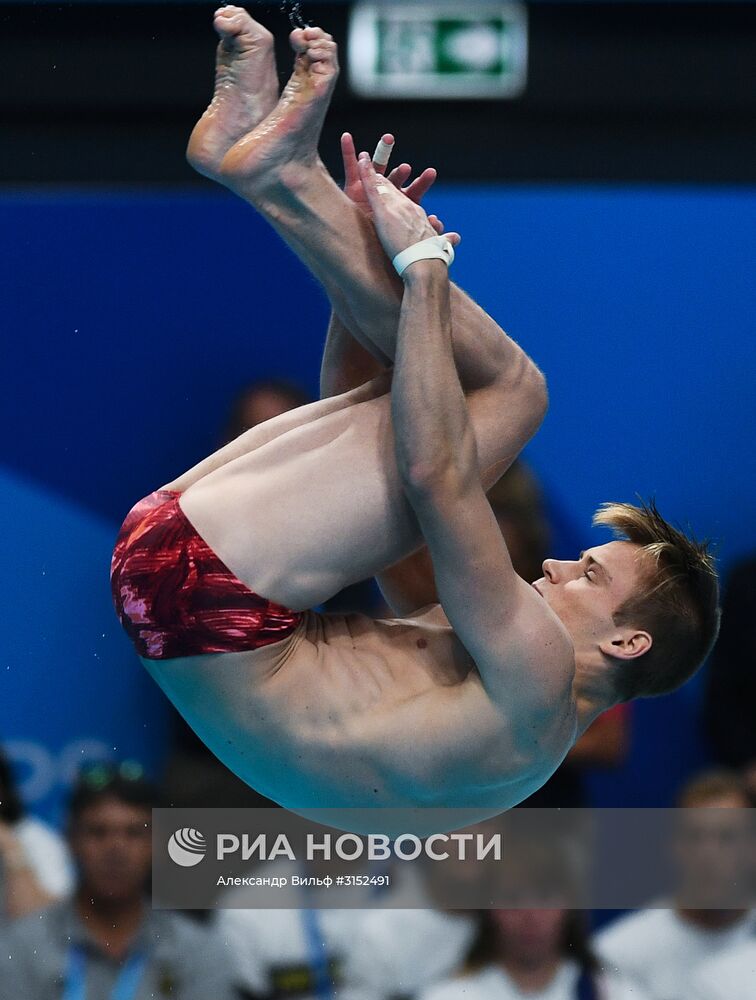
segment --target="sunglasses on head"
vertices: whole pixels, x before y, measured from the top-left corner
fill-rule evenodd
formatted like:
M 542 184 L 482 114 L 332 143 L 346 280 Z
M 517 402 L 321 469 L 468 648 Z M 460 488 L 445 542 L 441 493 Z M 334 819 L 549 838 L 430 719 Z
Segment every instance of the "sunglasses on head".
M 77 776 L 78 783 L 92 789 L 98 790 L 106 787 L 118 779 L 129 782 L 135 782 L 143 780 L 145 776 L 144 768 L 137 760 L 126 760 L 119 763 L 107 762 L 94 762 L 81 767 Z

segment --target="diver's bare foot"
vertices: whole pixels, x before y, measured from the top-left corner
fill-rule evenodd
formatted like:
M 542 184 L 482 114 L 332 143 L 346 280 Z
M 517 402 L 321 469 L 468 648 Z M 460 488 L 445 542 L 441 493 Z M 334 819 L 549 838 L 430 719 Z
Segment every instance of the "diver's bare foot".
M 270 114 L 278 102 L 279 86 L 275 61 L 273 36 L 241 7 L 227 6 L 215 11 L 214 27 L 221 40 L 217 50 L 215 91 L 212 101 L 193 131 L 187 148 L 187 160 L 197 171 L 213 179 L 218 179 L 223 158 L 232 146 Z
M 339 71 L 337 45 L 329 35 L 317 26 L 294 30 L 291 34 L 291 44 L 296 53 L 294 72 L 273 112 L 253 130 L 234 145 L 224 158 L 221 169 L 224 183 L 248 197 L 253 198 L 282 183 L 286 185 L 293 178 L 320 162 L 317 151 L 320 135 Z

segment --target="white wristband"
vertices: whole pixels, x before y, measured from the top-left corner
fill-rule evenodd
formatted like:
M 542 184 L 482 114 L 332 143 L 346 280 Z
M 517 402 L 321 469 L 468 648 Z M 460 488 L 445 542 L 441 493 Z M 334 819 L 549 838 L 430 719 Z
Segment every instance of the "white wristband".
M 454 248 L 449 240 L 443 236 L 437 235 L 420 242 L 408 248 L 396 256 L 392 262 L 400 277 L 411 264 L 421 260 L 438 259 L 445 261 L 448 267 L 452 264 L 455 258 Z

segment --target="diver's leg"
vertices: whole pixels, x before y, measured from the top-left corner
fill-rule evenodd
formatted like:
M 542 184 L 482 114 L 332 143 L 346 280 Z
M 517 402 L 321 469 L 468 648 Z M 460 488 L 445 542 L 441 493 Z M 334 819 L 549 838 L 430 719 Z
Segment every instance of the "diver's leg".
M 220 38 L 216 54 L 215 88 L 211 102 L 193 130 L 186 155 L 195 169 L 214 180 L 218 179 L 220 167 L 224 157 L 234 144 L 269 115 L 278 102 L 280 89 L 275 61 L 273 36 L 241 7 L 227 6 L 218 9 L 214 16 L 214 27 Z
M 201 536 L 238 578 L 264 597 L 297 610 L 320 604 L 348 584 L 370 577 L 416 550 L 422 542 L 415 515 L 406 499 L 396 464 L 389 392 L 336 409 L 296 427 L 200 478 L 182 496 L 180 505 Z M 511 460 L 503 444 L 512 430 L 502 432 L 502 395 L 499 389 L 480 389 L 467 397 L 476 437 L 482 474 L 497 463 Z M 527 420 L 527 415 L 514 413 L 503 421 Z
M 223 158 L 236 142 L 270 114 L 277 104 L 280 90 L 275 62 L 273 36 L 241 7 L 226 6 L 218 9 L 214 17 L 214 27 L 220 39 L 217 49 L 215 88 L 211 103 L 193 130 L 187 153 L 189 160 L 198 171 L 213 179 L 218 179 Z M 372 381 L 369 377 L 353 383 L 337 398 L 309 405 L 284 414 L 246 432 L 161 488 L 183 492 L 200 479 L 238 457 L 262 446 L 296 427 L 386 391 L 386 377 Z
M 245 454 L 258 449 L 304 424 L 313 422 L 347 407 L 385 393 L 390 385 L 390 373 L 385 373 L 364 384 L 339 395 L 332 396 L 281 414 L 250 429 L 169 483 L 163 486 L 162 490 L 184 492 L 201 479 Z
M 200 160 L 190 144 L 190 160 L 200 171 L 211 174 L 256 207 L 262 213 L 322 283 L 337 312 L 353 332 L 364 336 L 388 359 L 394 358 L 402 285 L 377 240 L 372 223 L 330 178 L 317 155 L 317 144 L 338 73 L 336 44 L 321 29 L 311 28 L 293 31 L 291 38 L 297 54 L 294 73 L 274 111 L 227 152 L 220 165 Z M 452 292 L 452 311 L 455 358 L 466 390 L 488 385 L 523 354 L 486 313 L 457 288 Z

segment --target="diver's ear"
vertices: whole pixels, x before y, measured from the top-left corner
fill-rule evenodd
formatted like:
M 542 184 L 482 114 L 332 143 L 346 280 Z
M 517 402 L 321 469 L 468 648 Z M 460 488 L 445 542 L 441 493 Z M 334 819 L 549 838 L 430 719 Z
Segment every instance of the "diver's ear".
M 614 631 L 611 636 L 599 644 L 599 648 L 605 655 L 619 659 L 634 659 L 645 654 L 651 649 L 653 642 L 651 635 L 645 631 L 628 627 Z

